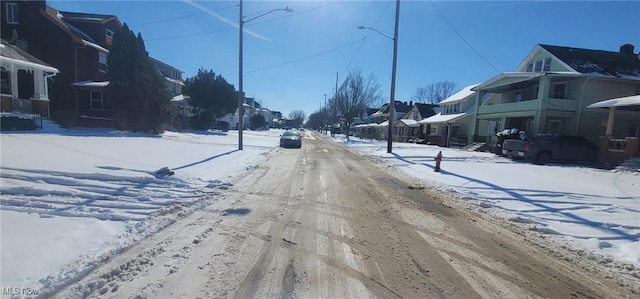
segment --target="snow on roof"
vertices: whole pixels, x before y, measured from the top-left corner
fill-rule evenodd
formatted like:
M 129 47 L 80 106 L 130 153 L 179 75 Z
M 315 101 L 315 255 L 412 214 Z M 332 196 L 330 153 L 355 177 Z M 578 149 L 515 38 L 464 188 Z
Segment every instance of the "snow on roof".
M 474 84 L 463 88 L 462 90 L 447 98 L 440 102 L 440 104 L 444 103 L 448 103 L 462 100 L 469 96 L 473 95 L 476 92 L 471 89 L 479 85 L 481 84 L 479 82 L 478 84 Z
M 184 82 L 179 80 L 173 79 L 169 77 L 165 77 L 167 81 L 180 85 L 184 85 Z
M 616 98 L 599 102 L 597 102 L 587 106 L 587 108 L 602 108 L 617 107 L 636 106 L 640 106 L 640 95 L 634 95 L 636 96 L 631 96 L 619 98 Z
M 79 81 L 81 82 L 77 82 L 73 83 L 74 86 L 85 87 L 107 87 L 109 84 L 109 82 L 107 81 L 98 82 L 94 81 Z
M 175 96 L 170 100 L 173 102 L 179 102 L 185 100 L 189 98 L 189 96 L 186 96 L 182 94 L 180 94 Z
M 424 119 L 418 122 L 420 124 L 444 123 L 450 123 L 455 122 L 455 121 L 468 115 L 472 115 L 474 112 L 475 107 L 474 106 L 470 106 L 467 110 L 462 113 L 453 114 L 449 114 L 443 115 L 439 113 L 435 115 Z
M 10 66 L 11 64 L 20 66 L 31 69 L 40 69 L 46 72 L 59 73 L 59 70 L 49 65 L 45 62 L 33 56 L 14 45 L 9 44 L 8 42 L 1 38 L 0 47 L 3 49 L 0 51 L 0 55 L 2 58 L 1 62 L 3 66 Z
M 417 121 L 413 119 L 400 119 L 396 124 L 396 125 L 401 124 L 408 127 L 419 127 L 419 125 Z
M 83 45 L 89 46 L 99 50 L 106 53 L 109 53 L 109 50 L 96 44 L 89 41 L 83 39 L 82 41 Z

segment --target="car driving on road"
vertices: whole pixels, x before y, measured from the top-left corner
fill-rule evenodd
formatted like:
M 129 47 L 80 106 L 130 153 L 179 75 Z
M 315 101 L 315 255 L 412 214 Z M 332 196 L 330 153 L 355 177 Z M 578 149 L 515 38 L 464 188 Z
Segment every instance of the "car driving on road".
M 300 133 L 296 131 L 294 131 L 288 130 L 290 131 L 286 131 L 281 135 L 280 140 L 280 147 L 290 147 L 301 148 L 302 143 L 302 139 Z

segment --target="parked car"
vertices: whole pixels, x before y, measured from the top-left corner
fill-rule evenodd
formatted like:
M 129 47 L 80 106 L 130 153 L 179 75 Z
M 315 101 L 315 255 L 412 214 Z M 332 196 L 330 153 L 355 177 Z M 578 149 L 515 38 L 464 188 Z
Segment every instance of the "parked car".
M 224 132 L 228 132 L 230 128 L 230 124 L 228 122 L 224 121 L 216 121 L 211 125 L 211 129 L 215 130 L 219 130 Z
M 302 143 L 302 139 L 300 133 L 296 131 L 293 131 L 289 130 L 284 132 L 281 136 L 280 141 L 280 147 L 292 147 L 301 148 Z
M 579 136 L 559 135 L 543 134 L 532 140 L 508 139 L 504 141 L 502 148 L 503 155 L 516 159 L 525 159 L 534 161 L 537 165 L 543 165 L 552 160 L 595 162 L 597 158 L 598 148 L 595 144 L 584 138 Z

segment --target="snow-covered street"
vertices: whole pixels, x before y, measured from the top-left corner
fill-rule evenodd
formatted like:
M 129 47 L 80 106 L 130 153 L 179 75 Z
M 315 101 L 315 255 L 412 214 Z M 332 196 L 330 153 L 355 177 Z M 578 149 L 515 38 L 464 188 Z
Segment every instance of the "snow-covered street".
M 60 282 L 81 278 L 101 263 L 118 255 L 123 250 L 148 238 L 155 233 L 216 202 L 231 208 L 232 203 L 225 203 L 229 190 L 241 178 L 280 150 L 277 146 L 280 130 L 244 132 L 244 151 L 237 151 L 237 132 L 199 132 L 185 133 L 167 132 L 159 136 L 95 129 L 64 130 L 46 122 L 45 130 L 1 133 L 1 284 L 3 288 L 55 289 Z M 386 154 L 386 143 L 337 138 L 336 142 L 349 147 L 420 182 L 421 186 L 455 197 L 461 204 L 511 223 L 569 249 L 585 259 L 596 261 L 612 272 L 609 276 L 640 280 L 640 174 L 599 170 L 586 165 L 568 165 L 556 164 L 541 166 L 512 161 L 487 153 L 470 152 L 422 145 L 394 143 L 394 154 Z M 433 172 L 433 158 L 441 149 L 444 156 L 441 173 Z M 163 166 L 175 171 L 175 175 L 166 176 L 155 174 Z M 306 139 L 327 138 L 307 131 Z M 229 212 L 221 209 L 208 211 L 221 215 Z

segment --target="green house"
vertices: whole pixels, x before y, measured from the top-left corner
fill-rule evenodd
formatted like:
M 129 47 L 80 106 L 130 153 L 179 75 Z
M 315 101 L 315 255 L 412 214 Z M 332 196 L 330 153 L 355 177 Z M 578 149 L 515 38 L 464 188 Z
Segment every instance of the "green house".
M 561 134 L 582 136 L 596 143 L 606 134 L 608 113 L 606 109 L 586 109 L 591 104 L 610 99 L 640 94 L 640 55 L 634 52 L 634 46 L 627 44 L 621 46 L 619 52 L 573 48 L 538 44 L 517 68 L 515 72 L 503 73 L 474 87 L 475 95 L 475 109 L 468 133 L 468 140 L 484 140 L 487 144 L 496 143 L 496 133 L 506 129 L 516 128 L 523 131 L 529 136 L 535 136 L 539 134 Z M 638 137 L 640 133 L 640 111 L 634 110 L 618 111 L 613 135 L 623 137 Z

